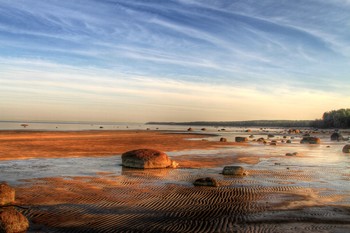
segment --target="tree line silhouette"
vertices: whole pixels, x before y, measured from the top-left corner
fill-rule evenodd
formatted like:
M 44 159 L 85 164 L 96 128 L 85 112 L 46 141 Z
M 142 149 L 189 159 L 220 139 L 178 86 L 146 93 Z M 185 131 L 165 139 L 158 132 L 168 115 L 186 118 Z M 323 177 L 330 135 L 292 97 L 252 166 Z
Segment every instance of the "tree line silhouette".
M 302 127 L 325 128 L 350 128 L 350 108 L 344 109 L 334 110 L 327 112 L 323 113 L 322 119 L 310 120 L 263 120 L 241 121 L 206 121 L 184 122 L 148 122 L 147 124 L 173 125 L 209 126 L 224 127 L 292 127 Z

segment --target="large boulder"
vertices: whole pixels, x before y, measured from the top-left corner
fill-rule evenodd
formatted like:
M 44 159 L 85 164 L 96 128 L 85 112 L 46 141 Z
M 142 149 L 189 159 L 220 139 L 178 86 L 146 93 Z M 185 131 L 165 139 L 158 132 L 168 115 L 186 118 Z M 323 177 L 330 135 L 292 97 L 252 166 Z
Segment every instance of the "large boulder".
M 243 167 L 239 166 L 225 166 L 223 170 L 223 175 L 233 175 L 240 176 L 244 175 L 244 171 Z
M 204 178 L 200 178 L 196 180 L 193 184 L 196 186 L 210 186 L 215 187 L 219 186 L 217 181 L 214 178 L 208 177 Z
M 0 209 L 0 232 L 3 233 L 15 233 L 26 232 L 26 231 L 29 227 L 29 223 L 26 217 L 20 213 L 15 209 L 13 207 L 9 207 L 3 208 L 5 207 L 1 208 Z
M 350 153 L 350 144 L 348 144 L 344 146 L 342 150 L 343 153 Z
M 0 183 L 0 206 L 3 205 L 5 205 L 13 203 L 15 200 L 15 190 L 6 183 L 4 182 L 2 183 Z
M 320 142 L 320 138 L 314 137 L 303 137 L 303 139 L 299 142 L 302 144 L 320 144 L 321 140 Z
M 122 154 L 122 165 L 125 167 L 144 169 L 155 168 L 159 168 L 176 167 L 177 163 L 175 162 L 170 160 L 166 153 L 157 150 L 151 149 L 137 149 L 139 150 L 134 150 L 126 152 Z
M 344 139 L 342 135 L 340 135 L 342 134 L 338 132 L 334 132 L 331 136 L 331 140 L 334 141 L 340 141 Z
M 244 137 L 235 137 L 235 142 L 248 142 L 248 138 Z

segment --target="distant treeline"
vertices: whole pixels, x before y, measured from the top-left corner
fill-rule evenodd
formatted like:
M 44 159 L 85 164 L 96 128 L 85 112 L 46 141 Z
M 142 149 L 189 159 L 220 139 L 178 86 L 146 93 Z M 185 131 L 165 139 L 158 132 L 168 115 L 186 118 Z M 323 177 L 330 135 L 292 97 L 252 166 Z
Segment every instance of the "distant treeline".
M 327 128 L 350 128 L 350 109 L 340 109 L 338 110 L 333 110 L 329 112 L 324 112 L 322 119 L 310 120 L 263 120 L 241 121 L 206 121 L 184 122 L 149 122 L 146 124 L 176 125 L 204 126 L 231 127 L 288 127 L 292 128 L 299 127 Z

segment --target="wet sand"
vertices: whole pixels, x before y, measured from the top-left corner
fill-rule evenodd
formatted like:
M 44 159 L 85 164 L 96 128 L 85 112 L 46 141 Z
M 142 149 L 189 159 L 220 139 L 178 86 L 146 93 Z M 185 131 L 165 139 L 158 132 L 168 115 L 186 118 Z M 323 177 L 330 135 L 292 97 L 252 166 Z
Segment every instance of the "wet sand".
M 192 138 L 203 138 L 204 136 L 199 134 L 158 132 L 152 131 L 59 131 L 51 131 L 47 132 L 39 131 L 0 131 L 0 160 L 26 159 L 35 158 L 51 158 L 74 157 L 95 157 L 121 154 L 129 150 L 144 148 L 150 148 L 165 151 L 175 151 L 193 149 L 208 149 L 220 146 L 235 145 L 235 142 L 227 142 L 192 140 L 185 140 Z
M 29 208 L 20 210 L 31 220 L 30 232 L 286 232 L 350 232 L 350 157 L 341 153 L 343 142 L 330 142 L 327 135 L 323 136 L 321 145 L 300 145 L 298 135 L 290 145 L 280 143 L 276 146 L 264 145 L 252 141 L 246 144 L 222 143 L 215 141 L 202 141 L 203 135 L 173 134 L 163 134 L 159 132 L 95 132 L 55 132 L 38 133 L 45 137 L 31 137 L 25 134 L 18 139 L 21 145 L 29 144 L 33 151 L 20 158 L 28 158 L 48 152 L 44 158 L 53 157 L 58 159 L 39 159 L 19 162 L 13 161 L 3 161 L 0 168 L 5 179 L 24 170 L 28 175 L 27 179 L 20 178 L 15 185 L 17 193 L 17 204 Z M 180 169 L 166 169 L 144 170 L 126 169 L 120 166 L 121 160 L 118 154 L 141 145 L 146 146 L 157 145 L 157 149 L 167 151 L 172 158 L 180 163 Z M 244 166 L 249 174 L 243 177 L 225 176 L 221 174 L 223 166 L 237 164 Z M 216 178 L 220 187 L 195 187 L 192 182 L 198 178 L 208 176 Z M 84 150 L 84 146 L 75 144 L 80 140 L 91 143 L 96 142 L 97 148 Z M 64 145 L 65 155 L 82 156 L 73 160 L 68 158 L 59 158 L 61 148 L 56 145 Z M 299 152 L 298 156 L 285 156 L 285 152 Z M 16 137 L 9 132 L 6 137 L 14 142 Z M 69 169 L 75 169 L 76 175 L 67 175 Z M 36 176 L 35 171 L 45 172 L 40 178 Z M 104 148 L 103 153 L 97 155 L 92 153 Z M 92 174 L 83 173 L 84 169 L 93 170 Z M 39 153 L 42 147 L 34 148 L 38 145 L 48 145 Z M 119 147 L 109 146 L 119 141 Z M 137 145 L 132 145 L 136 140 L 140 140 Z M 186 140 L 194 137 L 199 140 Z

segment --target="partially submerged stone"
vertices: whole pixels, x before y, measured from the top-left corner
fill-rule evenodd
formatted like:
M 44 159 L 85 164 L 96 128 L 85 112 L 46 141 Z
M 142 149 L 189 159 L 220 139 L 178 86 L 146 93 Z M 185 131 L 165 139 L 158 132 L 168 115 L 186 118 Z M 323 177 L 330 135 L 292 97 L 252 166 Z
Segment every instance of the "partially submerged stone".
M 243 167 L 239 166 L 225 166 L 223 170 L 223 175 L 232 175 L 241 176 L 245 175 L 245 173 Z
M 342 150 L 343 153 L 350 153 L 350 144 L 348 144 L 344 146 Z
M 320 138 L 314 137 L 303 137 L 303 139 L 299 142 L 302 144 L 320 144 Z
M 214 178 L 208 177 L 204 178 L 201 178 L 197 179 L 194 183 L 195 186 L 205 186 L 218 187 L 219 185 L 217 181 Z
M 221 139 L 220 137 L 220 142 L 227 142 L 227 139 L 223 137 Z
M 4 208 L 0 208 L 0 232 L 9 233 L 15 233 L 26 232 L 26 231 L 29 227 L 29 223 L 26 217 L 22 214 L 12 207 L 8 207 Z
M 3 205 L 5 205 L 13 203 L 15 200 L 15 190 L 6 183 L 4 182 L 2 183 L 0 183 L 0 206 Z
M 248 142 L 248 138 L 244 137 L 235 137 L 235 142 Z
M 137 149 L 139 150 L 134 150 L 126 152 L 127 153 L 122 154 L 122 164 L 124 167 L 137 168 L 143 169 L 158 168 L 173 168 L 177 167 L 178 164 L 170 159 L 167 155 L 166 153 L 157 150 L 151 149 Z

